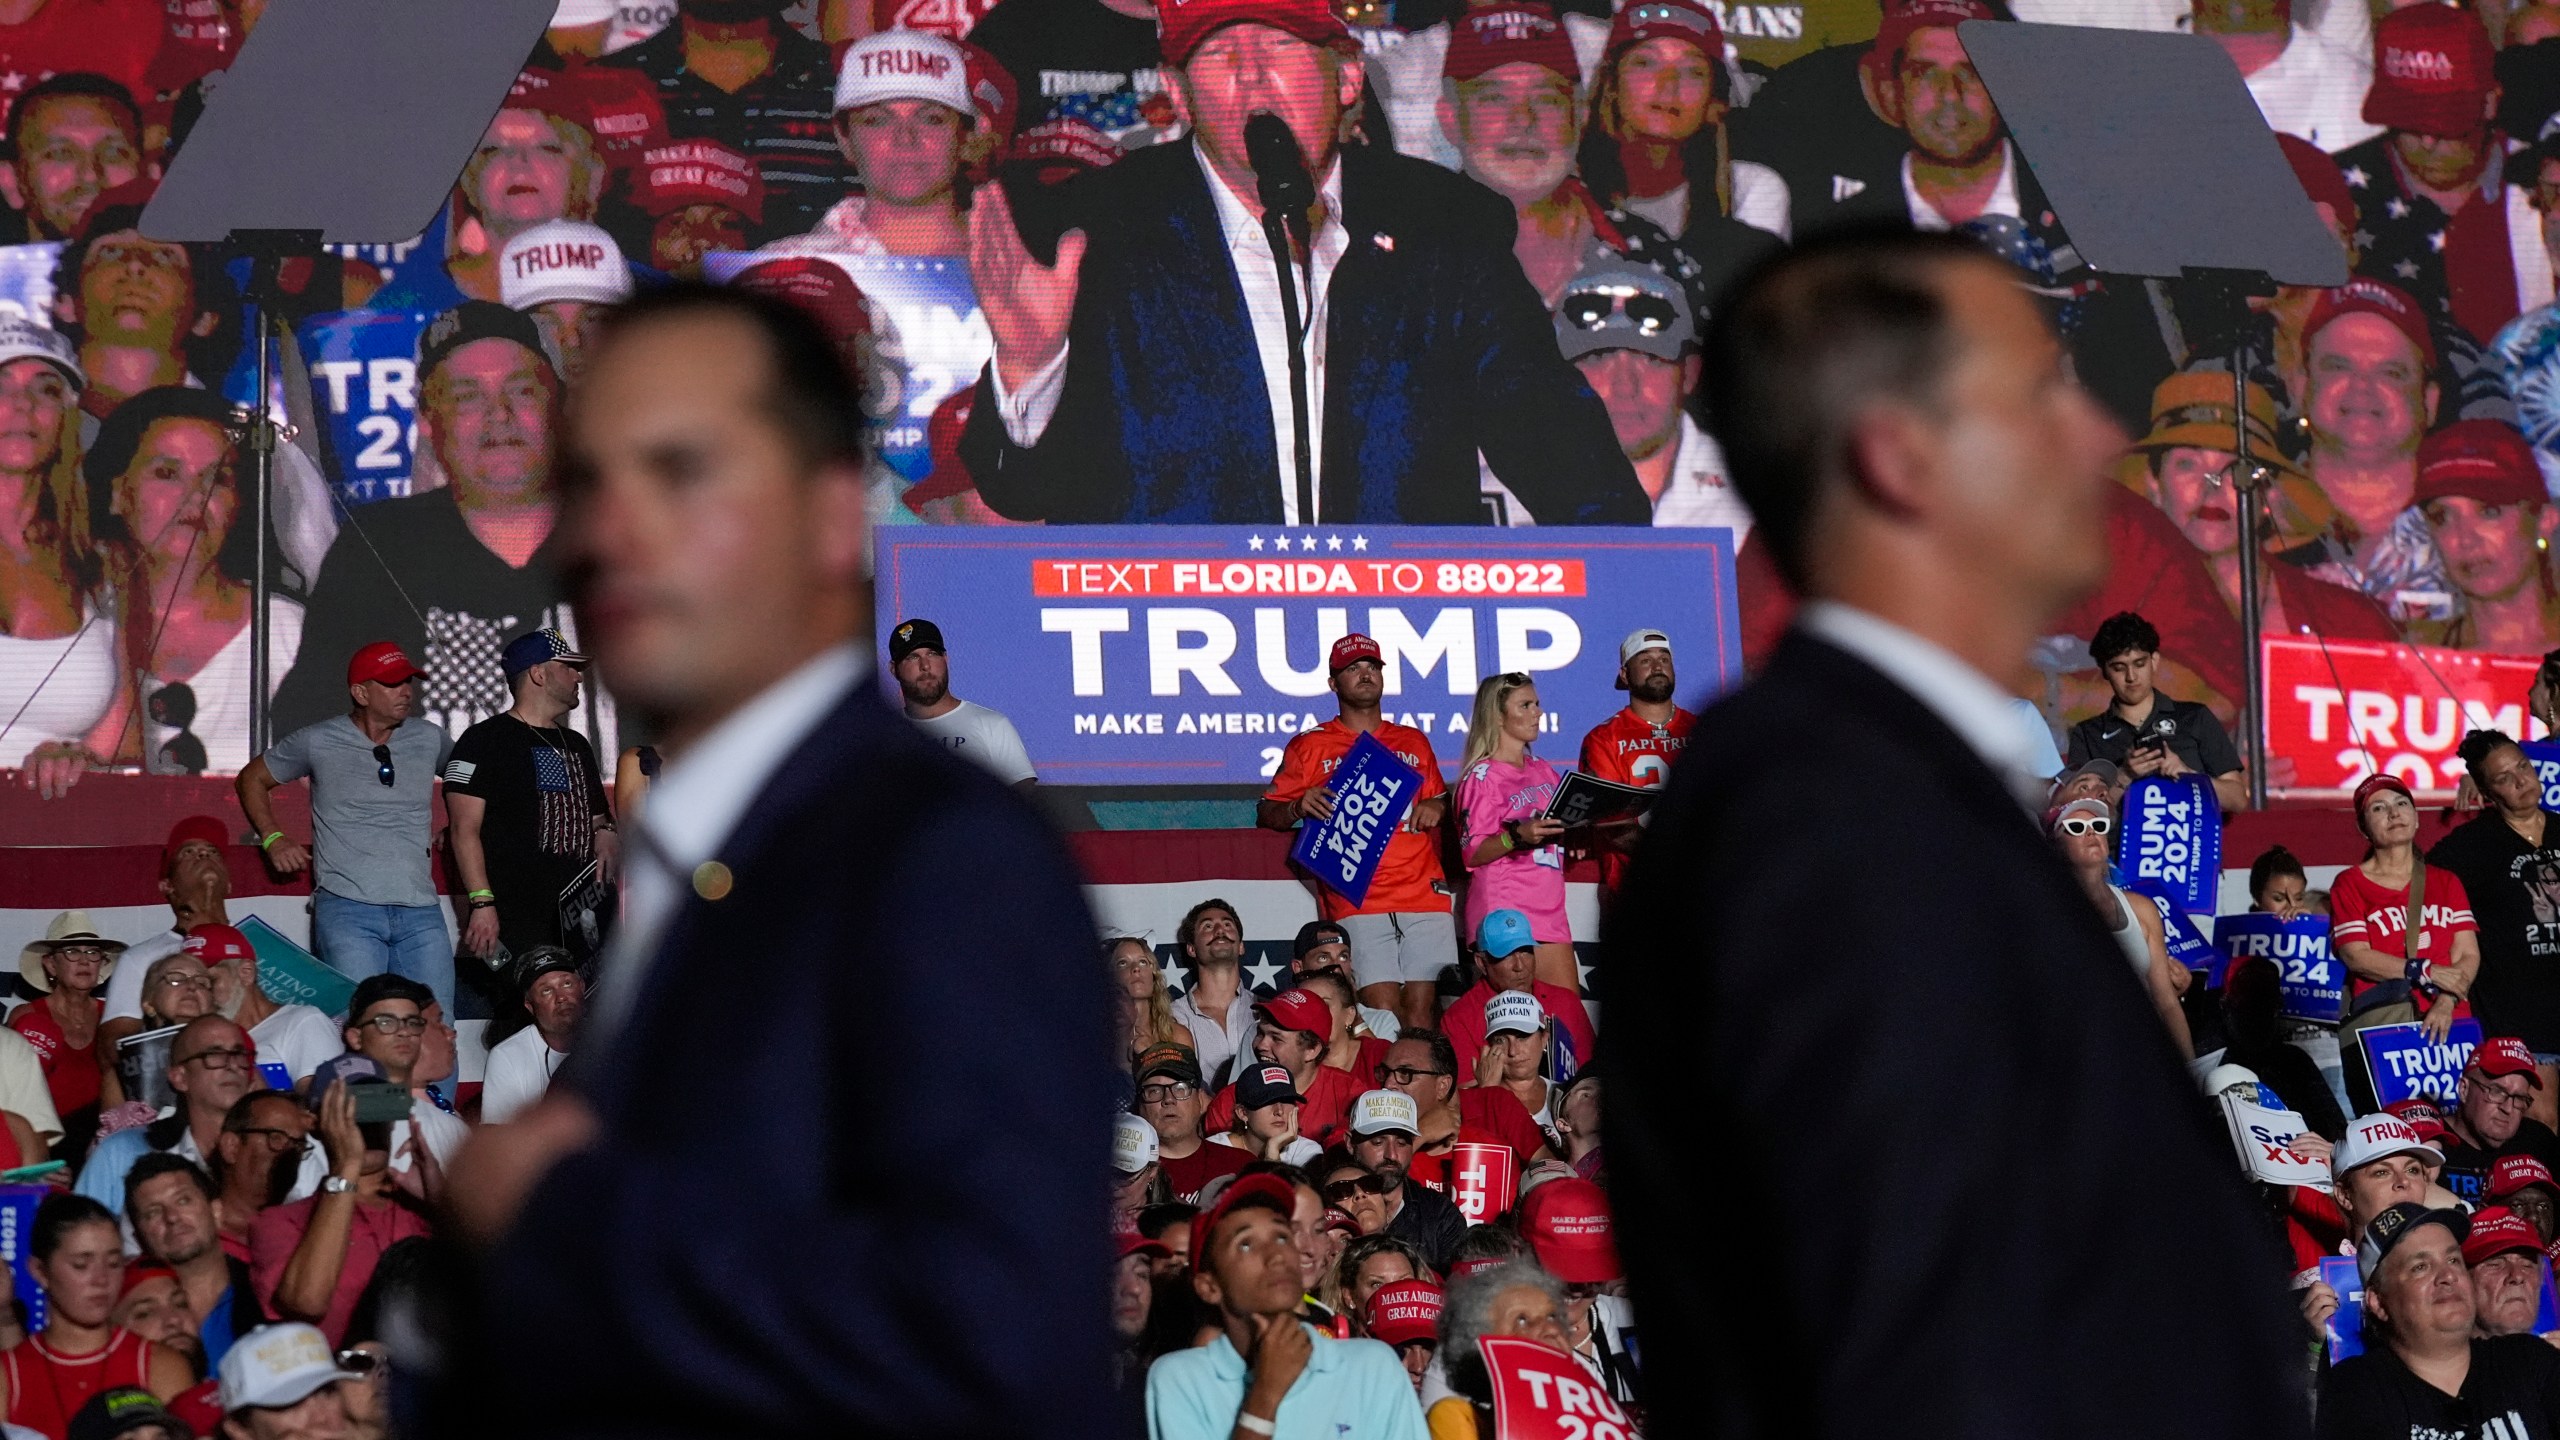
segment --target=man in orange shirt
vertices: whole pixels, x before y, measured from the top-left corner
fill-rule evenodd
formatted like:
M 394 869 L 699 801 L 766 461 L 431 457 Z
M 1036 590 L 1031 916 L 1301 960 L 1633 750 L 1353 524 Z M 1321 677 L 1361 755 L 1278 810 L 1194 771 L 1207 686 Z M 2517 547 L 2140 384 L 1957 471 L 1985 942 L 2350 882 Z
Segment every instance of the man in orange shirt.
M 1669 636 L 1658 629 L 1635 630 L 1621 643 L 1622 664 L 1615 686 L 1630 693 L 1630 704 L 1592 729 L 1582 741 L 1578 769 L 1597 778 L 1640 788 L 1658 788 L 1667 781 L 1671 764 L 1684 749 L 1696 715 L 1675 705 L 1676 674 Z M 1620 825 L 1599 831 L 1603 894 L 1613 893 L 1622 881 L 1640 829 L 1632 825 Z
M 1444 815 L 1446 786 L 1429 742 L 1419 730 L 1385 721 L 1381 713 L 1384 660 L 1374 639 L 1354 632 L 1335 642 L 1330 653 L 1331 683 L 1340 703 L 1338 716 L 1290 740 L 1271 787 L 1258 806 L 1260 825 L 1285 832 L 1310 819 L 1322 822 L 1334 809 L 1327 782 L 1361 733 L 1369 733 L 1423 778 L 1419 795 L 1389 842 L 1365 898 L 1357 905 L 1328 888 L 1318 888 L 1320 918 L 1339 923 L 1349 939 L 1353 969 L 1364 1004 L 1394 1011 L 1404 1026 L 1427 1027 L 1433 1022 L 1437 978 L 1458 957 L 1450 893 L 1431 834 Z

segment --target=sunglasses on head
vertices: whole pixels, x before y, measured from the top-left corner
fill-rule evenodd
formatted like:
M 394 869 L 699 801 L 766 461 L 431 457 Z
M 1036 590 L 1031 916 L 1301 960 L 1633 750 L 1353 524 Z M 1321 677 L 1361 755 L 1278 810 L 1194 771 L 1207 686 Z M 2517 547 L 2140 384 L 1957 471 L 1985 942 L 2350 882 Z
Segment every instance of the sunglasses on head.
M 1570 326 L 1583 332 L 1596 332 L 1606 327 L 1614 315 L 1622 313 L 1640 335 L 1653 336 L 1667 333 L 1678 323 L 1678 311 L 1669 300 L 1649 292 L 1597 289 L 1578 292 L 1567 296 L 1557 311 Z
M 378 764 L 377 778 L 384 787 L 394 786 L 396 776 L 392 756 L 387 744 L 373 746 L 372 753 Z

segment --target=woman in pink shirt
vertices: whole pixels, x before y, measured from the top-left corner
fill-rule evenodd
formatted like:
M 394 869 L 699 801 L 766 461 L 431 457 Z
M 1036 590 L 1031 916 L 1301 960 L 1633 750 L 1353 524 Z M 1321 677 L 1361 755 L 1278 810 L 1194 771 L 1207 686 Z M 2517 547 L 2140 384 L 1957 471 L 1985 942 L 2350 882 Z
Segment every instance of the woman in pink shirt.
M 1528 753 L 1539 732 L 1543 710 L 1533 681 L 1525 672 L 1492 675 L 1479 685 L 1456 791 L 1465 863 L 1471 873 L 1465 907 L 1466 934 L 1476 935 L 1487 912 L 1515 908 L 1528 918 L 1537 944 L 1536 979 L 1579 993 L 1579 979 L 1565 907 L 1564 848 L 1554 843 L 1565 827 L 1543 816 L 1562 778 L 1551 764 Z

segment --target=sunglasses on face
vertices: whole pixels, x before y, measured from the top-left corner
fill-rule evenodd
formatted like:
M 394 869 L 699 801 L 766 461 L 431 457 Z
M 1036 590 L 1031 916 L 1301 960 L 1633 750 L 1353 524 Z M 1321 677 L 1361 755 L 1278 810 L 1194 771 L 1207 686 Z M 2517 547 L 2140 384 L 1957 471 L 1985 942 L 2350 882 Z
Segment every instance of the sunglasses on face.
M 1380 1197 L 1386 1193 L 1389 1185 L 1374 1173 L 1327 1183 L 1321 1192 L 1327 1203 L 1340 1204 L 1359 1192 Z
M 2113 828 L 2111 819 L 2103 817 L 2087 817 L 2075 816 L 2058 821 L 2057 828 L 2061 833 L 2072 836 L 2079 836 L 2093 834 L 2101 836 L 2109 834 Z
M 1678 311 L 1668 299 L 1643 291 L 1618 292 L 1607 290 L 1588 290 L 1567 296 L 1557 311 L 1574 329 L 1591 333 L 1605 328 L 1614 315 L 1622 313 L 1640 335 L 1653 336 L 1667 333 L 1678 323 Z
M 373 746 L 372 753 L 378 764 L 377 777 L 380 783 L 386 787 L 394 786 L 396 774 L 391 753 L 387 745 Z

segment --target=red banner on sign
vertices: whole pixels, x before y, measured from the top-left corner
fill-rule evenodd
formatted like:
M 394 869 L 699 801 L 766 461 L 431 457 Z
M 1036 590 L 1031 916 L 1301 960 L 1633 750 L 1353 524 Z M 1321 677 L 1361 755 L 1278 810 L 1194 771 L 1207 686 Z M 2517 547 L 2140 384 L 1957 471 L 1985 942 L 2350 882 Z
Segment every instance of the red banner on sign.
M 1497 1440 L 1634 1440 L 1635 1426 L 1602 1384 L 1571 1355 L 1530 1339 L 1485 1335 L 1479 1342 L 1492 1384 Z
M 2464 769 L 2455 751 L 2465 731 L 2476 728 L 2497 728 L 2519 739 L 2540 738 L 2543 729 L 2526 715 L 2524 699 L 2540 660 L 2536 657 L 2285 637 L 2265 640 L 2265 684 L 2270 791 L 2297 797 L 2343 794 L 2376 770 L 2395 774 L 2424 798 L 2450 798 Z
M 1511 1207 L 1517 1191 L 1517 1155 L 1508 1145 L 1462 1140 L 1453 1145 L 1448 1161 L 1447 1186 L 1451 1200 L 1470 1224 L 1483 1224 L 1498 1218 Z

